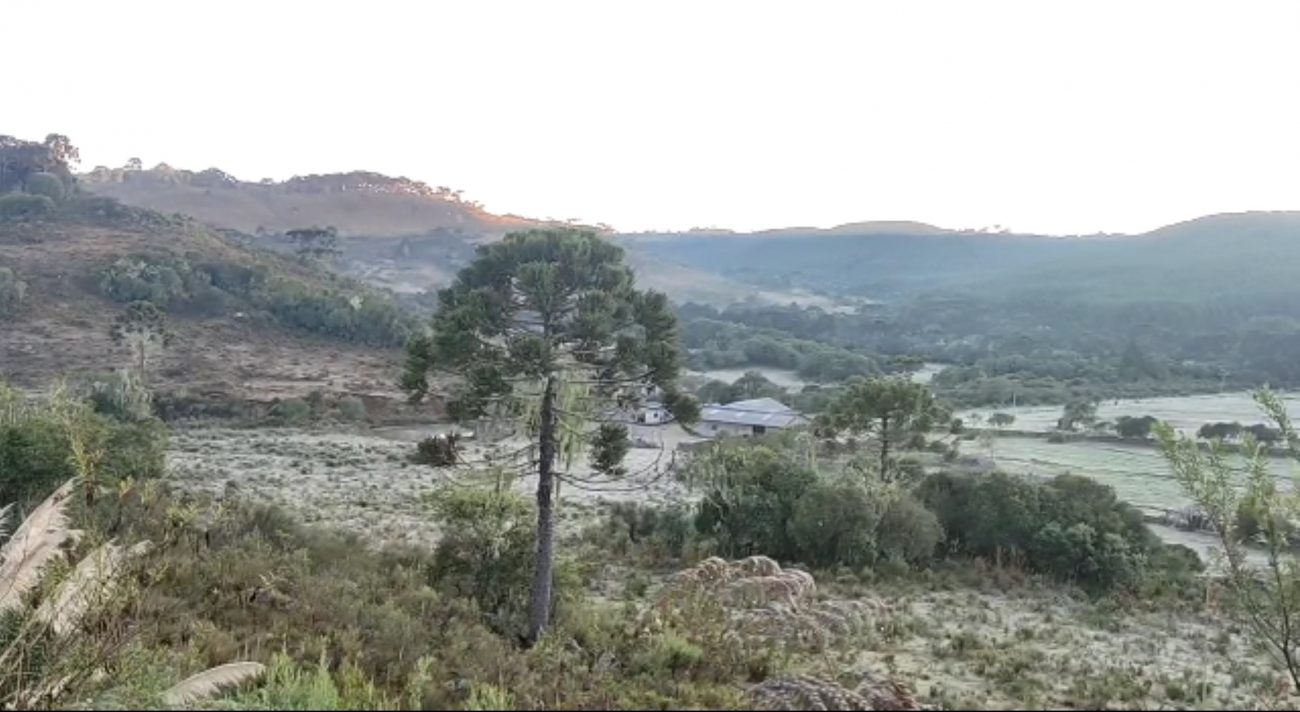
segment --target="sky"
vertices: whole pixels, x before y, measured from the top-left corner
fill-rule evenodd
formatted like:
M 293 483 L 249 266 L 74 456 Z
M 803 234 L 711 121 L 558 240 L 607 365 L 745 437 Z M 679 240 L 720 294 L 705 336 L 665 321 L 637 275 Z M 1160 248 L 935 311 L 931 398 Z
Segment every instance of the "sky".
M 1258 209 L 1300 209 L 1300 1 L 1096 0 L 845 2 L 740 0 L 567 1 L 289 1 L 0 0 L 0 19 L 11 28 L 2 34 L 9 67 L 0 90 L 0 132 L 30 139 L 64 132 L 82 149 L 83 167 L 122 165 L 129 157 L 196 170 L 216 166 L 245 180 L 363 169 L 451 186 L 495 212 L 608 223 L 627 231 L 722 227 L 740 230 L 912 219 L 952 228 L 1002 227 L 1044 233 L 1138 232 L 1205 214 Z

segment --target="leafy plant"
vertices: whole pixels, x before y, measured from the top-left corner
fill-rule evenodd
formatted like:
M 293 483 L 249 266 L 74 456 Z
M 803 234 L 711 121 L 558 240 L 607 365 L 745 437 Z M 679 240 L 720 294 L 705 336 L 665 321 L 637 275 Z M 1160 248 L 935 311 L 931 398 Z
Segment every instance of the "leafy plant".
M 1217 440 L 1205 451 L 1191 439 L 1178 434 L 1165 423 L 1156 428 L 1163 455 L 1182 488 L 1208 518 L 1219 539 L 1226 566 L 1229 586 L 1242 614 L 1261 643 L 1286 668 L 1296 692 L 1300 692 L 1300 596 L 1300 564 L 1290 539 L 1294 521 L 1300 513 L 1300 495 L 1294 488 L 1284 491 L 1271 471 L 1268 449 L 1249 432 L 1244 436 L 1236 459 Z M 1300 439 L 1280 398 L 1266 388 L 1255 392 L 1256 401 L 1275 426 L 1291 457 L 1300 460 Z M 1267 558 L 1259 570 L 1247 557 L 1247 545 L 1262 546 Z M 1234 458 L 1246 466 L 1244 483 L 1235 472 Z

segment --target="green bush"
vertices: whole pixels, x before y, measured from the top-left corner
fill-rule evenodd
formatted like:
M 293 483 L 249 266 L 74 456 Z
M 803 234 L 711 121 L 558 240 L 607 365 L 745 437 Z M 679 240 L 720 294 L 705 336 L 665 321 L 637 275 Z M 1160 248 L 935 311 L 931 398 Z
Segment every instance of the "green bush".
M 152 395 L 133 371 L 122 371 L 90 384 L 88 399 L 95 412 L 126 422 L 142 422 L 154 417 Z
M 454 432 L 426 437 L 417 443 L 416 450 L 411 459 L 414 463 L 428 465 L 434 467 L 446 467 L 456 464 L 459 460 L 459 436 Z
M 677 560 L 683 557 L 687 547 L 694 539 L 693 518 L 687 509 L 680 507 L 658 507 L 635 502 L 612 502 L 609 507 L 606 521 L 597 527 L 592 535 L 604 549 L 622 552 L 635 549 L 655 559 Z
M 360 398 L 352 396 L 348 396 L 339 400 L 337 407 L 341 418 L 346 421 L 355 422 L 366 420 L 368 414 L 365 404 Z
M 1083 477 L 1063 475 L 1041 485 L 1000 473 L 978 476 L 938 473 L 927 478 L 920 489 L 921 500 L 938 516 L 950 551 L 988 559 L 1021 560 L 1031 569 L 1093 589 L 1131 588 L 1148 575 L 1165 575 L 1157 567 L 1166 561 L 1162 542 L 1146 528 L 1140 511 L 1117 499 L 1112 489 Z
M 488 626 L 500 634 L 521 633 L 526 627 L 530 585 L 532 581 L 534 544 L 533 526 L 535 515 L 527 502 L 515 494 L 469 489 L 440 492 L 433 502 L 442 537 L 435 550 L 431 579 L 439 590 L 451 596 L 469 599 L 477 604 Z
M 55 202 L 45 195 L 32 195 L 24 193 L 10 193 L 0 196 L 0 220 L 9 219 L 23 219 L 41 217 L 53 213 L 56 208 Z
M 27 177 L 25 186 L 26 192 L 38 196 L 43 196 L 56 203 L 62 202 L 66 194 L 66 189 L 62 180 L 54 174 L 46 172 L 36 172 Z
M 303 425 L 311 421 L 313 413 L 310 405 L 302 399 L 287 399 L 274 404 L 269 411 L 269 415 L 272 421 L 279 425 L 292 426 L 298 426 Z
M 938 545 L 943 539 L 943 529 L 936 515 L 915 498 L 905 494 L 890 503 L 882 514 L 877 533 L 877 546 L 883 558 L 917 563 L 932 559 Z
M 789 527 L 798 498 L 818 480 L 817 473 L 805 465 L 796 462 L 782 451 L 763 445 L 742 445 L 713 448 L 694 460 L 687 474 L 688 479 L 705 481 L 707 489 L 698 506 L 696 527 L 699 532 L 714 537 L 724 555 L 736 557 L 760 554 L 786 560 L 795 559 L 800 551 L 790 534 Z
M 871 500 L 864 488 L 854 482 L 818 482 L 809 487 L 796 501 L 788 526 L 795 550 L 786 554 L 812 566 L 825 567 L 844 565 L 856 567 L 874 560 L 876 551 L 877 507 Z
M 95 454 L 94 476 L 98 484 L 107 486 L 122 478 L 143 479 L 158 477 L 163 473 L 166 433 L 160 422 L 150 417 L 130 422 L 123 422 L 94 412 L 89 404 L 57 396 L 57 400 L 32 403 L 0 383 L 0 412 L 7 415 L 0 419 L 0 506 L 16 502 L 25 505 L 43 498 L 65 481 L 81 473 L 75 468 L 70 434 L 74 432 L 87 451 Z
M 29 503 L 42 497 L 76 474 L 69 455 L 67 439 L 59 427 L 51 419 L 33 418 L 16 423 L 0 426 L 0 507 L 12 503 Z

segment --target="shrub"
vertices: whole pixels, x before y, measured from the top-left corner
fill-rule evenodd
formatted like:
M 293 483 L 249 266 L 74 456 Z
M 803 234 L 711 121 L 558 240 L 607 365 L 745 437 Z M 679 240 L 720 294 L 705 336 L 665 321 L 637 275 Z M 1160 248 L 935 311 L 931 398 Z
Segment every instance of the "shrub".
M 40 217 L 50 214 L 56 209 L 55 202 L 45 195 L 32 195 L 24 193 L 10 193 L 0 196 L 0 219 L 24 219 Z
M 951 551 L 984 558 L 1022 558 L 1028 568 L 1094 589 L 1128 588 L 1138 584 L 1145 575 L 1165 575 L 1156 567 L 1177 562 L 1163 557 L 1164 546 L 1145 526 L 1140 511 L 1117 499 L 1112 489 L 1083 477 L 1063 475 L 1041 485 L 998 473 L 977 477 L 939 473 L 928 477 L 919 492 L 923 501 L 938 517 Z
M 95 412 L 126 422 L 141 422 L 153 417 L 152 395 L 133 371 L 121 371 L 101 380 L 93 382 L 89 389 L 88 399 Z
M 63 201 L 66 191 L 64 184 L 58 176 L 47 172 L 36 172 L 27 177 L 25 185 L 26 192 L 36 196 L 43 196 L 56 203 Z
M 626 551 L 629 547 L 637 548 L 655 557 L 673 559 L 681 558 L 688 544 L 692 541 L 693 527 L 692 517 L 686 509 L 678 507 L 657 507 L 634 502 L 614 502 L 609 505 L 608 518 L 592 535 L 598 539 L 602 547 L 616 547 L 616 551 Z
M 796 548 L 792 554 L 809 565 L 828 567 L 838 565 L 859 566 L 872 560 L 875 554 L 875 538 L 877 519 L 876 508 L 863 487 L 851 482 L 831 483 L 819 482 L 814 484 L 796 501 L 789 523 L 790 535 Z
M 883 558 L 916 563 L 932 558 L 938 545 L 943 539 L 943 529 L 936 515 L 915 498 L 906 494 L 892 501 L 882 514 L 877 533 L 877 545 Z
M 716 538 L 722 552 L 731 557 L 759 554 L 787 560 L 796 557 L 799 551 L 788 530 L 797 499 L 817 481 L 817 474 L 811 468 L 796 462 L 786 454 L 766 445 L 748 446 L 744 444 L 714 448 L 692 461 L 687 473 L 688 481 L 705 481 L 707 489 L 698 506 L 696 521 L 696 530 Z
M 458 435 L 452 432 L 426 437 L 417 444 L 416 451 L 412 457 L 413 462 L 434 467 L 447 467 L 455 464 L 459 461 L 458 448 Z
M 0 267 L 0 316 L 11 314 L 19 308 L 25 299 L 27 291 L 27 285 L 9 268 Z
M 434 554 L 432 579 L 439 590 L 450 595 L 469 599 L 477 604 L 488 626 L 499 633 L 522 632 L 525 626 L 533 568 L 534 537 L 532 527 L 534 517 L 531 507 L 515 494 L 469 489 L 440 492 L 433 501 L 442 535 Z
M 366 419 L 368 414 L 365 404 L 360 398 L 352 396 L 348 396 L 339 400 L 337 407 L 341 418 L 346 421 L 353 422 L 362 421 Z
M 123 422 L 95 413 L 89 405 L 58 395 L 49 402 L 29 403 L 0 383 L 0 468 L 0 506 L 15 502 L 25 504 L 43 498 L 69 478 L 82 473 L 75 467 L 70 435 L 73 431 L 95 463 L 94 471 L 89 473 L 86 486 L 110 485 L 122 478 L 140 479 L 158 477 L 163 473 L 166 435 L 161 423 L 152 418 Z
M 287 399 L 274 404 L 270 410 L 269 415 L 273 422 L 280 425 L 295 426 L 302 425 L 310 421 L 312 417 L 312 408 L 306 401 L 299 399 Z

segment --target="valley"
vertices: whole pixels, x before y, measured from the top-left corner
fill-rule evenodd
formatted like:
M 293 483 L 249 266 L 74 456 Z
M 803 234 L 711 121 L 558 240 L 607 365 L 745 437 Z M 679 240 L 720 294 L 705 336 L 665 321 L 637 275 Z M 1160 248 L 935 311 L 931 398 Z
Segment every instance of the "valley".
M 23 178 L 0 202 L 0 495 L 4 566 L 23 566 L 22 593 L 3 604 L 23 625 L 0 629 L 0 663 L 21 648 L 69 651 L 0 669 L 0 698 L 18 706 L 53 706 L 67 687 L 89 706 L 161 706 L 186 677 L 235 663 L 259 672 L 246 685 L 220 689 L 194 706 L 281 708 L 344 708 L 761 708 L 762 696 L 821 689 L 859 709 L 1285 707 L 1300 684 L 1240 613 L 1240 580 L 1220 564 L 1214 535 L 1158 523 L 1168 509 L 1193 514 L 1205 505 L 1148 431 L 1163 422 L 1192 443 L 1207 423 L 1265 423 L 1252 391 L 1265 383 L 1294 388 L 1300 293 L 1275 264 L 1242 287 L 1205 266 L 1290 260 L 1295 213 L 1217 215 L 1137 236 L 1057 237 L 948 230 L 906 221 L 740 234 L 635 234 L 492 213 L 453 190 L 363 171 L 248 183 L 216 169 L 193 172 L 161 164 Z M 1259 502 L 1289 502 L 1300 467 L 1287 450 L 1290 425 L 1281 421 L 1248 498 L 1244 462 L 1232 461 L 1232 526 L 1255 525 L 1241 561 L 1268 570 L 1270 540 L 1281 558 L 1296 556 L 1289 517 L 1256 514 Z M 99 583 L 102 597 L 71 624 L 45 622 L 100 557 L 124 557 L 118 541 L 139 557 Z M 60 545 L 17 552 L 31 530 L 11 528 L 38 513 Z M 62 144 L 7 142 L 0 157 L 18 164 Z M 1147 432 L 1122 438 L 1121 424 L 1146 416 Z M 1174 286 L 1195 279 L 1207 289 L 1191 295 Z

